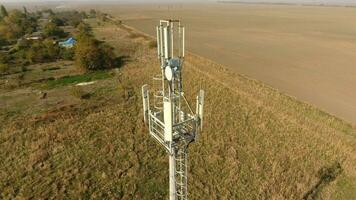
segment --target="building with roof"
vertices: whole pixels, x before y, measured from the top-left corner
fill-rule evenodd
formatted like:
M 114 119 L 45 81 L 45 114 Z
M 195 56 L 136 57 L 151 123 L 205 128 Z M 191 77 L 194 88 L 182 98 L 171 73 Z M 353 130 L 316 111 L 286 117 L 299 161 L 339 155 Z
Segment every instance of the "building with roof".
M 76 44 L 76 40 L 72 37 L 66 40 L 67 41 L 59 42 L 59 46 L 66 48 L 71 48 Z
M 26 35 L 25 36 L 26 40 L 42 40 L 43 38 L 43 33 L 40 31 L 36 31 L 38 32 L 34 32 L 30 34 Z

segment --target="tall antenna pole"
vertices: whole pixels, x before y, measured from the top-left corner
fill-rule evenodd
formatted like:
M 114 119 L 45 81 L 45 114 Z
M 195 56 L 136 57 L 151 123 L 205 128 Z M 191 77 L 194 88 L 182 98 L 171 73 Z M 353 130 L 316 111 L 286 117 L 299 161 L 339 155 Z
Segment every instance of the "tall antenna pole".
M 188 197 L 188 188 L 187 184 L 188 178 L 188 165 L 187 161 L 189 144 L 197 140 L 198 136 L 198 132 L 202 129 L 203 109 L 204 99 L 204 91 L 200 89 L 196 102 L 196 113 L 193 112 L 184 95 L 183 88 L 182 70 L 184 61 L 185 52 L 184 47 L 185 31 L 179 20 L 160 20 L 160 24 L 156 27 L 157 35 L 157 54 L 160 61 L 161 73 L 153 78 L 154 81 L 162 81 L 158 84 L 158 88 L 154 88 L 154 105 L 151 109 L 149 98 L 149 90 L 147 84 L 142 87 L 144 121 L 148 126 L 150 135 L 166 150 L 169 156 L 169 200 L 186 200 Z M 178 50 L 174 45 L 175 41 L 177 45 Z M 173 36 L 178 32 L 178 37 Z M 178 28 L 178 31 L 174 31 Z

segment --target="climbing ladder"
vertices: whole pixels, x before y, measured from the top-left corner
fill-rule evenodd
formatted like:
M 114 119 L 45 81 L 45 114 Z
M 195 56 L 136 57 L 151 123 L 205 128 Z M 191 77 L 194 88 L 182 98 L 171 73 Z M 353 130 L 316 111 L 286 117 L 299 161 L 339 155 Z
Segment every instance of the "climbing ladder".
M 184 148 L 178 148 L 176 154 L 175 158 L 176 164 L 175 172 L 176 180 L 176 189 L 177 199 L 180 200 L 187 200 L 188 193 L 187 186 L 187 149 L 183 147 Z

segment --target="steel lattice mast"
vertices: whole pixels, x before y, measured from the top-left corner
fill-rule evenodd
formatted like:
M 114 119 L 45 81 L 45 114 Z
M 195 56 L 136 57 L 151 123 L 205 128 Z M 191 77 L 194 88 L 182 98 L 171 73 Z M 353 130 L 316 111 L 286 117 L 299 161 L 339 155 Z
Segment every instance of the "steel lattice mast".
M 142 88 L 144 121 L 148 124 L 150 135 L 160 144 L 165 148 L 169 155 L 169 192 L 170 200 L 186 200 L 188 195 L 187 180 L 188 182 L 188 165 L 187 161 L 189 144 L 197 140 L 198 133 L 202 128 L 203 113 L 204 91 L 200 90 L 196 100 L 196 110 L 195 114 L 184 95 L 183 86 L 182 72 L 184 60 L 185 48 L 185 30 L 179 20 L 160 20 L 160 24 L 157 28 L 157 51 L 161 66 L 161 73 L 153 77 L 154 85 L 156 87 L 153 91 L 153 101 L 150 107 L 150 103 L 148 85 L 144 85 Z

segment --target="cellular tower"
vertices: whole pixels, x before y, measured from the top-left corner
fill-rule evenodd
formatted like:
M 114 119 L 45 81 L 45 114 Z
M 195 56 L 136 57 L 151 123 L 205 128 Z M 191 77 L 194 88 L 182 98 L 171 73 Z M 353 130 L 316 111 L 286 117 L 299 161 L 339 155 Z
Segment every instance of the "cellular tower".
M 191 143 L 197 141 L 198 133 L 202 128 L 203 116 L 204 91 L 200 90 L 196 98 L 196 106 L 195 113 L 192 109 L 183 92 L 183 82 L 182 71 L 184 62 L 185 46 L 185 30 L 179 20 L 160 20 L 160 24 L 156 27 L 157 31 L 157 51 L 160 62 L 161 73 L 153 77 L 153 88 L 150 92 L 147 84 L 142 87 L 144 121 L 148 125 L 149 133 L 167 152 L 169 156 L 169 200 L 186 200 L 188 196 L 187 182 L 188 178 L 188 167 L 187 163 L 188 153 L 188 148 Z M 153 95 L 153 102 L 150 102 L 149 94 Z

